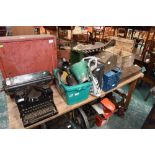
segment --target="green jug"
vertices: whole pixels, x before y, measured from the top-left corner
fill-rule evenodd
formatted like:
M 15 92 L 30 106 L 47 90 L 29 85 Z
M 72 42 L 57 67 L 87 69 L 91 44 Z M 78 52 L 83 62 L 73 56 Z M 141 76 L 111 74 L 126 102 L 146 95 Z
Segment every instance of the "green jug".
M 79 83 L 83 83 L 87 81 L 89 81 L 88 64 L 87 66 L 87 63 L 85 61 L 81 60 L 80 62 L 76 63 L 71 66 L 71 71 L 72 73 L 75 77 Z

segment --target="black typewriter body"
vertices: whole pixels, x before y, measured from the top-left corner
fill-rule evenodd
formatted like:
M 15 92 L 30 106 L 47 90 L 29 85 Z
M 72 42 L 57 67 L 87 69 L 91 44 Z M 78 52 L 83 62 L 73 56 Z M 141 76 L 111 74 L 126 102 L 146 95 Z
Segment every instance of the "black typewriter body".
M 40 72 L 29 74 L 18 76 L 13 78 L 7 79 L 3 82 L 5 92 L 9 95 L 10 95 L 14 96 L 16 104 L 17 104 L 20 114 L 20 116 L 22 119 L 24 127 L 27 127 L 42 120 L 52 116 L 56 115 L 58 112 L 53 100 L 53 92 L 50 86 L 52 82 L 53 78 L 51 74 L 49 72 L 45 71 L 44 72 Z
M 44 72 L 39 72 L 28 74 L 18 76 L 10 78 L 5 78 L 7 79 L 3 81 L 3 88 L 5 92 L 9 95 L 15 95 L 20 91 L 26 91 L 24 90 L 30 87 L 37 86 L 35 85 L 43 86 L 50 85 L 48 84 L 52 83 L 53 78 L 50 72 L 46 71 L 42 71 Z

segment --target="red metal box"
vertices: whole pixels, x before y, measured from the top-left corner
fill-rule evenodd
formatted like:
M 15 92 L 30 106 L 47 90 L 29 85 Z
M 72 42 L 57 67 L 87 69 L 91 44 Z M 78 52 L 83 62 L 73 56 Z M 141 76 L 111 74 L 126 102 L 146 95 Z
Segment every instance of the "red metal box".
M 4 37 L 0 37 L 0 69 L 2 72 L 4 78 L 10 77 L 14 77 L 14 76 L 42 71 L 47 70 L 53 73 L 53 69 L 57 67 L 57 51 L 56 40 L 55 36 L 47 35 L 26 35 L 24 36 L 20 36 Z

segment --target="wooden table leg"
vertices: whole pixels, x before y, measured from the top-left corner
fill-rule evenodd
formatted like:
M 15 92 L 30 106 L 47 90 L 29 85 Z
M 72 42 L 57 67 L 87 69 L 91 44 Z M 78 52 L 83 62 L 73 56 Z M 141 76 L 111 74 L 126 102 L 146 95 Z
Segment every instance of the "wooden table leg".
M 125 109 L 127 109 L 129 105 L 132 95 L 133 91 L 134 91 L 138 80 L 133 81 L 131 84 L 130 82 L 130 87 L 128 93 L 125 104 Z

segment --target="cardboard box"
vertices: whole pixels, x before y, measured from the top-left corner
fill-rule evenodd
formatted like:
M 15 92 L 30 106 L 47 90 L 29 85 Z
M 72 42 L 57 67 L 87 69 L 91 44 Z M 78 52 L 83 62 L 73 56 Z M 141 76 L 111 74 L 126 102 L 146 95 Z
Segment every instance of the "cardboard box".
M 115 47 L 112 47 L 105 50 L 109 52 L 117 55 L 117 67 L 120 67 L 122 69 L 132 66 L 134 62 L 135 56 L 135 54 L 127 51 L 121 50 L 120 49 Z
M 135 45 L 135 41 L 130 39 L 123 38 L 112 36 L 111 35 L 110 39 L 115 39 L 116 41 L 116 45 L 114 46 L 118 49 L 122 49 L 121 50 L 133 53 L 135 50 L 134 51 Z

